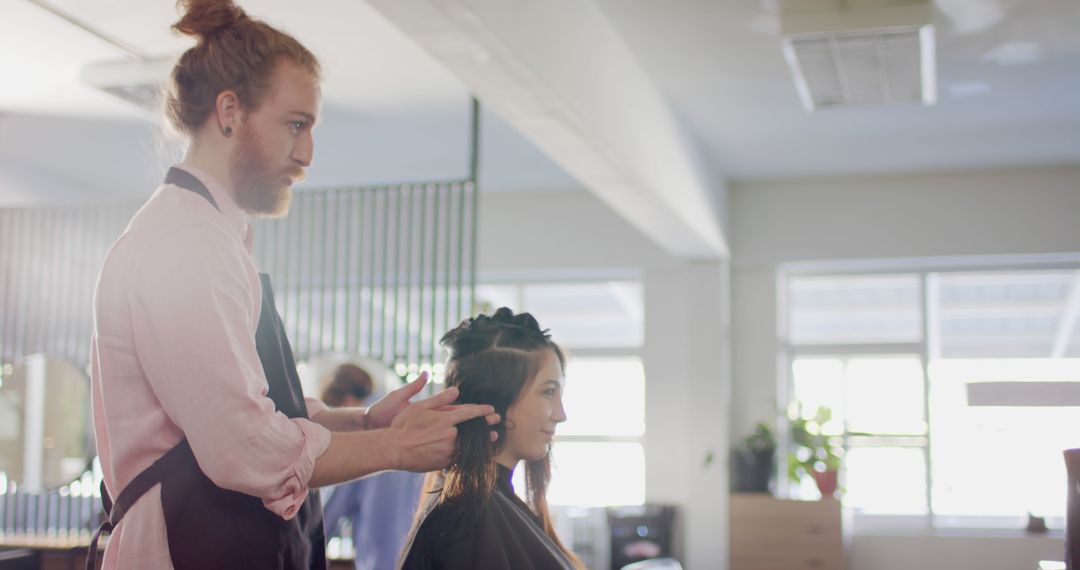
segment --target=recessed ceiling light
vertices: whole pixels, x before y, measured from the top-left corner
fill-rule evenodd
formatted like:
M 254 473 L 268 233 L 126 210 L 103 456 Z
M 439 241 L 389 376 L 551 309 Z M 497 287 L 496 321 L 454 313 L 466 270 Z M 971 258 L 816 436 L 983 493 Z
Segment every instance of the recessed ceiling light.
M 123 59 L 84 65 L 80 71 L 80 78 L 83 83 L 126 101 L 156 116 L 160 111 L 164 84 L 169 76 L 174 63 L 173 57 L 138 60 Z
M 963 34 L 980 32 L 991 28 L 1005 19 L 1005 13 L 1000 0 L 935 0 L 936 8 L 951 21 L 954 32 Z

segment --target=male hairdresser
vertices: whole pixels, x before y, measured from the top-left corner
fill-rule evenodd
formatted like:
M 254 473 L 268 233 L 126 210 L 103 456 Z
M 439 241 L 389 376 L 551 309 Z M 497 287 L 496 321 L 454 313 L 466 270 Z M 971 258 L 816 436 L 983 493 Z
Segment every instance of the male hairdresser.
M 95 434 L 104 477 L 103 495 L 109 519 L 101 530 L 112 532 L 104 557 L 105 569 L 326 569 L 318 486 L 347 481 L 386 469 L 430 471 L 447 465 L 455 448 L 456 424 L 485 415 L 491 424 L 499 421 L 490 406 L 451 406 L 458 393 L 453 389 L 410 404 L 427 380 L 423 377 L 366 408 L 329 409 L 302 394 L 291 351 L 274 304 L 271 283 L 253 258 L 250 217 L 286 215 L 292 186 L 313 160 L 312 130 L 320 110 L 320 67 L 314 55 L 293 37 L 251 17 L 229 0 L 182 0 L 183 17 L 172 28 L 197 40 L 179 59 L 171 74 L 164 107 L 168 122 L 190 140 L 184 161 L 174 166 L 111 249 L 102 268 L 96 290 L 92 355 L 92 387 Z M 97 535 L 87 565 L 94 565 Z

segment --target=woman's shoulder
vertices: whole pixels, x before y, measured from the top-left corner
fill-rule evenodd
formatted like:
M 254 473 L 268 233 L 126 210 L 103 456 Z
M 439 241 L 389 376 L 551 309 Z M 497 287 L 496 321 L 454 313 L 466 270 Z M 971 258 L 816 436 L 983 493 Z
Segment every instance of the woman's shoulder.
M 480 522 L 483 514 L 460 502 L 443 502 L 433 507 L 421 521 L 409 546 L 402 568 L 406 570 L 440 567 L 447 568 L 465 568 L 476 567 L 472 564 L 477 546 L 485 541 L 481 539 Z
M 469 533 L 474 532 L 488 505 L 481 503 L 458 501 L 444 501 L 434 506 L 421 523 L 419 532 L 432 539 L 450 535 L 458 538 Z

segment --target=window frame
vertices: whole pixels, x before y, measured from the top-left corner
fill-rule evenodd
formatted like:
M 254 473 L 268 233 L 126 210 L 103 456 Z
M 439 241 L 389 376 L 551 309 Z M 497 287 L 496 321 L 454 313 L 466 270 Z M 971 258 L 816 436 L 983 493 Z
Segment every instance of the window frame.
M 630 282 L 642 287 L 642 341 L 634 346 L 605 346 L 579 347 L 558 341 L 558 332 L 554 331 L 553 337 L 570 359 L 623 359 L 636 358 L 644 368 L 645 330 L 644 278 L 638 271 L 614 271 L 610 272 L 589 272 L 579 275 L 555 275 L 541 276 L 530 274 L 503 274 L 496 276 L 481 275 L 477 282 L 477 289 L 487 286 L 514 288 L 514 312 L 531 310 L 525 305 L 527 287 L 533 286 L 586 285 L 613 282 Z M 564 435 L 557 433 L 553 441 L 557 443 L 634 443 L 640 445 L 643 455 L 647 457 L 646 440 L 648 430 L 647 413 L 643 419 L 645 428 L 640 435 Z M 641 483 L 647 498 L 648 465 L 646 464 Z M 579 509 L 580 505 L 556 505 L 552 507 Z M 647 390 L 648 377 L 646 373 L 643 389 Z M 642 504 L 648 502 L 643 498 Z
M 930 412 L 931 390 L 929 369 L 932 363 L 940 358 L 937 325 L 937 280 L 939 274 L 955 272 L 993 272 L 1055 270 L 1080 271 L 1080 253 L 922 258 L 843 260 L 816 262 L 794 262 L 780 265 L 776 273 L 777 339 L 777 389 L 779 409 L 786 410 L 793 392 L 793 364 L 799 357 L 832 356 L 846 361 L 856 357 L 908 354 L 918 356 L 921 361 L 923 388 L 923 412 L 927 428 L 924 445 L 926 514 L 903 515 L 852 513 L 856 526 L 871 535 L 880 533 L 931 534 L 977 533 L 982 534 L 1022 533 L 1013 517 L 939 515 L 935 513 L 933 497 L 933 420 Z M 791 305 L 788 298 L 792 281 L 797 278 L 887 275 L 907 274 L 918 276 L 921 338 L 920 342 L 797 344 L 790 342 Z M 788 443 L 788 421 L 785 414 L 780 414 L 779 421 L 783 442 Z M 786 454 L 780 454 L 777 476 L 786 479 Z M 845 419 L 842 441 L 845 452 L 851 448 Z M 911 436 L 882 435 L 874 437 L 907 439 Z M 785 495 L 789 487 L 778 485 Z M 1055 527 L 1063 522 L 1054 517 Z M 1050 530 L 1051 534 L 1061 534 L 1061 530 Z

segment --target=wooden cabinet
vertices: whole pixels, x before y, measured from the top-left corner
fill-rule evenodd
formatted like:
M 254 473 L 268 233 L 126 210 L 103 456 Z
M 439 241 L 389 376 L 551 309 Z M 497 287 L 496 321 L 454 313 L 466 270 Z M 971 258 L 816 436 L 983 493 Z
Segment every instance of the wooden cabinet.
M 840 502 L 834 499 L 815 501 L 797 501 L 778 499 L 766 494 L 733 494 L 731 498 L 731 543 L 731 570 L 844 570 L 846 566 L 842 522 L 842 510 Z

